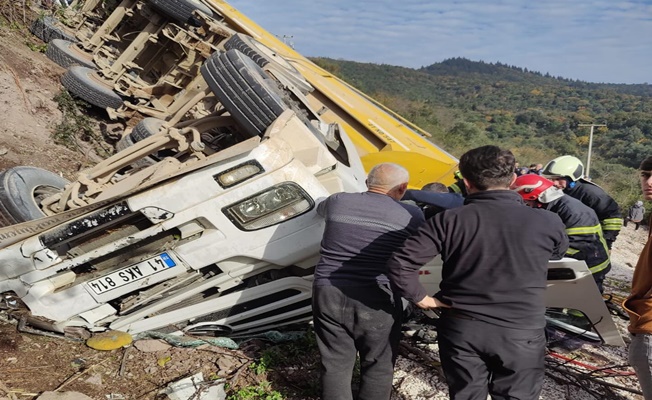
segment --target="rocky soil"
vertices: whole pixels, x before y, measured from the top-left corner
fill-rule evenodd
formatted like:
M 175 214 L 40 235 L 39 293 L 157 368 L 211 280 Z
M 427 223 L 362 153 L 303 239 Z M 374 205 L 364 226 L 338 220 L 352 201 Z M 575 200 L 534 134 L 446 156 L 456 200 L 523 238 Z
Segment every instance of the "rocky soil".
M 239 350 L 228 350 L 208 343 L 192 348 L 175 347 L 156 339 L 143 339 L 128 347 L 110 351 L 96 351 L 79 342 L 18 332 L 15 321 L 0 312 L 0 398 L 25 399 L 35 398 L 47 391 L 80 392 L 94 399 L 153 399 L 169 383 L 200 372 L 209 383 L 227 381 L 232 399 L 316 399 L 317 377 L 317 353 L 308 326 L 299 327 L 309 332 L 301 339 L 278 345 L 263 337 L 240 343 Z M 42 44 L 11 24 L 0 24 L 0 169 L 21 165 L 31 165 L 55 171 L 68 178 L 100 159 L 96 145 L 80 138 L 76 146 L 56 144 L 51 135 L 56 126 L 64 117 L 53 99 L 61 89 L 58 76 L 64 71 L 35 49 L 42 49 Z M 626 349 L 589 345 L 576 342 L 550 349 L 546 381 L 541 399 L 637 399 L 638 383 L 627 364 Z M 396 371 L 393 399 L 446 399 L 447 393 L 438 364 L 436 334 L 434 330 L 417 326 L 406 333 Z M 609 276 L 606 291 L 619 298 L 626 295 L 637 256 L 646 240 L 647 229 L 624 228 L 613 250 L 613 270 Z M 93 126 L 101 138 L 100 126 L 107 123 L 101 113 Z M 613 316 L 626 339 L 626 321 Z

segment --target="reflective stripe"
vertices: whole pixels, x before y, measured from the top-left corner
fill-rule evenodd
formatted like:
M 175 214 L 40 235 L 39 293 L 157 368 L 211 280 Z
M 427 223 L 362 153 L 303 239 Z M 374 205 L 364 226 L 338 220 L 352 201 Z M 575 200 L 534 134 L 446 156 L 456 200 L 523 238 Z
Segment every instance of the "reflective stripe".
M 589 268 L 590 272 L 593 274 L 594 274 L 603 270 L 610 264 L 610 260 L 608 258 L 607 260 L 595 266 Z
M 567 228 L 566 231 L 568 235 L 572 235 L 593 234 L 601 234 L 602 230 L 601 225 L 595 225 L 597 226 L 587 227 L 583 227 Z
M 594 274 L 603 270 L 610 265 L 609 249 L 603 235 L 601 225 L 597 225 L 592 227 L 587 227 L 567 228 L 566 231 L 568 236 L 577 235 L 590 235 L 597 234 L 600 241 L 604 249 L 607 256 L 606 260 L 599 264 L 588 268 L 592 274 Z M 577 249 L 569 248 L 565 254 L 573 255 L 579 252 Z
M 609 218 L 602 221 L 601 222 L 604 231 L 605 230 L 620 230 L 623 223 L 623 219 L 621 218 Z
M 461 190 L 457 184 L 458 183 L 455 183 L 449 186 L 449 188 L 453 190 L 453 192 L 460 194 L 461 194 Z

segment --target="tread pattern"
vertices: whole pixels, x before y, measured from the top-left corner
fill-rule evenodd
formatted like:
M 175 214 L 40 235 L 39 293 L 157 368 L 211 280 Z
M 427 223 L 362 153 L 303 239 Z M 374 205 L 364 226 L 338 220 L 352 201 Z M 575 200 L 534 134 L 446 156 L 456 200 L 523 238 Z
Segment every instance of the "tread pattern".
M 142 120 L 135 126 L 130 134 L 133 142 L 134 143 L 138 142 L 147 138 L 159 132 L 160 128 L 166 121 L 160 119 L 148 117 Z
M 193 25 L 197 25 L 191 13 L 195 10 L 198 10 L 207 15 L 212 17 L 213 13 L 210 8 L 198 1 L 188 0 L 150 0 L 150 3 L 155 7 L 168 16 L 178 21 L 185 23 L 189 23 Z
M 35 19 L 30 27 L 30 32 L 42 40 L 43 42 L 48 43 L 54 39 L 61 39 L 73 42 L 77 42 L 77 39 L 73 35 L 69 34 L 55 25 L 57 21 L 53 16 L 45 16 L 44 17 Z
M 288 108 L 287 104 L 283 101 L 282 96 L 274 81 L 266 75 L 262 69 L 248 57 L 238 50 L 232 49 L 222 53 L 215 53 L 202 65 L 201 70 L 202 75 L 215 95 L 247 133 L 253 136 L 262 135 L 270 124 L 283 112 Z
M 107 85 L 104 85 L 98 81 L 91 78 L 91 74 L 97 74 L 97 72 L 89 68 L 80 66 L 71 66 L 62 77 L 61 81 L 64 87 L 73 94 L 90 103 L 101 108 L 111 108 L 118 109 L 123 103 L 123 99 Z
M 270 60 L 264 55 L 259 52 L 255 49 L 250 46 L 242 36 L 246 35 L 240 34 L 235 34 L 228 39 L 224 44 L 224 48 L 227 50 L 234 49 L 238 50 L 250 58 L 258 65 L 262 68 L 263 67 L 270 63 Z M 251 37 L 246 36 L 247 38 Z
M 84 66 L 90 68 L 94 68 L 95 66 L 91 55 L 83 52 L 76 47 L 75 43 L 61 39 L 54 39 L 49 42 L 46 52 L 45 51 L 46 56 L 62 67 L 67 68 L 76 65 Z
M 134 141 L 132 139 L 130 135 L 126 135 L 116 143 L 116 153 L 120 152 L 124 150 L 129 147 L 134 145 Z M 157 161 L 150 157 L 144 157 L 130 165 L 134 168 L 143 167 L 147 167 L 156 163 Z
M 166 121 L 155 118 L 149 117 L 142 120 L 133 128 L 132 132 L 121 139 L 116 144 L 116 151 L 119 152 L 159 132 L 160 128 Z M 133 167 L 146 167 L 154 164 L 164 157 L 146 156 L 132 164 Z

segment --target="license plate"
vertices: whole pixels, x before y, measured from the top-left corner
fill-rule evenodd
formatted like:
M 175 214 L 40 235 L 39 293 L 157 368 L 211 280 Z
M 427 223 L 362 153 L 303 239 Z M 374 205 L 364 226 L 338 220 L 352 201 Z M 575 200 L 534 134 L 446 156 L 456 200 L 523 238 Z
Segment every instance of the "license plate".
M 133 265 L 114 272 L 110 274 L 88 282 L 88 286 L 97 294 L 102 294 L 112 290 L 142 279 L 176 266 L 176 264 L 167 253 L 163 253 L 157 256 Z

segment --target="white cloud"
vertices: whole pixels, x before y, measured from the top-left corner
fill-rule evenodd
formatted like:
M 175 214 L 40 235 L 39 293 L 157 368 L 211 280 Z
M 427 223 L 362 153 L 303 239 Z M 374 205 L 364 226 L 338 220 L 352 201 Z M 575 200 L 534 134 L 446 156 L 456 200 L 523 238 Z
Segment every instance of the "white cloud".
M 498 61 L 560 76 L 588 81 L 640 83 L 652 80 L 648 67 L 652 58 L 652 50 L 649 39 L 652 35 L 652 5 L 646 0 L 627 0 L 623 1 L 601 0 L 580 2 L 569 0 L 549 0 L 541 3 L 528 0 L 471 0 L 462 2 L 450 0 L 355 0 L 325 0 L 308 2 L 304 0 L 230 0 L 231 4 L 272 33 L 289 36 L 298 51 L 307 56 L 321 56 L 359 61 L 391 64 L 418 68 L 452 57 L 462 57 L 490 62 Z

